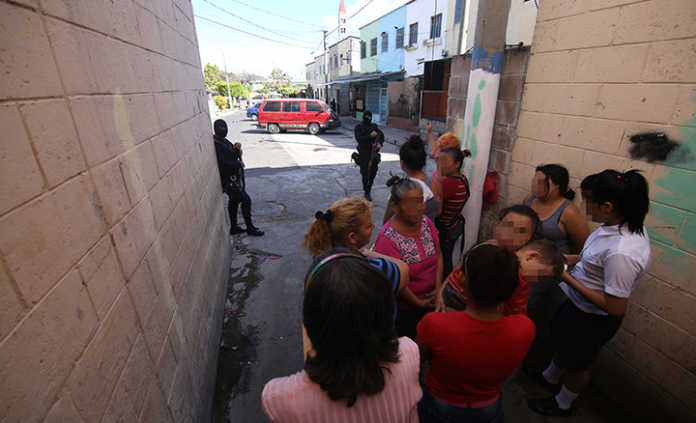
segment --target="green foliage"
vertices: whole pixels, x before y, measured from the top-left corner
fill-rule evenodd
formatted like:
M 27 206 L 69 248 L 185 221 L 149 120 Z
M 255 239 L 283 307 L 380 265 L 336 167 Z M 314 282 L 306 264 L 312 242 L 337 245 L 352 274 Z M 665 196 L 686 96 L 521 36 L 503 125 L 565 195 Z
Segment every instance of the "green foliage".
M 207 88 L 211 90 L 215 90 L 218 82 L 223 81 L 225 77 L 224 72 L 217 67 L 219 66 L 207 63 L 204 68 L 204 74 L 205 84 Z
M 297 95 L 300 91 L 301 91 L 299 87 L 288 85 L 286 86 L 278 87 L 277 92 L 280 94 L 284 97 L 289 97 Z
M 227 97 L 218 95 L 214 99 L 215 103 L 220 110 L 229 108 L 228 100 Z
M 248 99 L 251 91 L 250 87 L 243 84 L 235 81 L 236 82 L 230 82 L 229 86 L 230 90 L 230 96 L 237 99 Z M 215 90 L 222 96 L 228 96 L 227 85 L 226 81 L 221 81 L 216 84 Z

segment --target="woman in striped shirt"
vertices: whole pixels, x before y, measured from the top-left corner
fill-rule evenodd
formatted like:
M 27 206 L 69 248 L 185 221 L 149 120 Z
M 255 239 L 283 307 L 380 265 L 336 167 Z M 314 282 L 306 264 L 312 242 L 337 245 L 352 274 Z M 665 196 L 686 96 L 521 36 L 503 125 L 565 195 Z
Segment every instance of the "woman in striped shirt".
M 464 219 L 461 214 L 463 208 L 470 196 L 469 181 L 460 172 L 464 158 L 471 155 L 468 150 L 459 150 L 459 148 L 450 147 L 441 150 L 437 160 L 441 175 L 440 185 L 442 210 L 440 216 L 434 221 L 439 232 L 439 238 L 443 259 L 443 277 L 449 275 L 453 268 L 452 258 L 455 242 L 464 232 Z

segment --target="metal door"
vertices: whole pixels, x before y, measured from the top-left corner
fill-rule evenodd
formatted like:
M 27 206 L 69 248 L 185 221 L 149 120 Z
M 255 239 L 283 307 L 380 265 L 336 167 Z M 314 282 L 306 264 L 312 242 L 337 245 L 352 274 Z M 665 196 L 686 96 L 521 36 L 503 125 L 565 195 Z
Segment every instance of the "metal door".
M 387 109 L 388 101 L 387 92 L 387 88 L 380 88 L 379 95 L 379 112 L 382 123 L 387 121 Z

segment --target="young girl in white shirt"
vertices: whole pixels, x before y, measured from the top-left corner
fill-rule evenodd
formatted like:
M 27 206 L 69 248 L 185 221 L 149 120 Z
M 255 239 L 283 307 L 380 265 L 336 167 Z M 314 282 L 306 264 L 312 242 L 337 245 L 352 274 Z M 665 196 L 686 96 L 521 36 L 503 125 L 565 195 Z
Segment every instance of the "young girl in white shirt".
M 623 173 L 613 170 L 607 170 L 587 178 L 589 199 L 588 210 L 593 221 L 603 224 L 587 238 L 579 257 L 579 261 L 572 270 L 563 273 L 561 287 L 568 297 L 557 313 L 552 323 L 552 336 L 555 356 L 547 369 L 536 377 L 543 385 L 557 394 L 553 397 L 529 400 L 529 407 L 540 414 L 549 415 L 568 415 L 573 401 L 588 384 L 590 378 L 589 367 L 594 361 L 603 345 L 612 338 L 620 326 L 627 307 L 629 297 L 636 283 L 647 270 L 650 260 L 650 242 L 643 223 L 649 208 L 648 183 L 638 171 L 633 170 Z

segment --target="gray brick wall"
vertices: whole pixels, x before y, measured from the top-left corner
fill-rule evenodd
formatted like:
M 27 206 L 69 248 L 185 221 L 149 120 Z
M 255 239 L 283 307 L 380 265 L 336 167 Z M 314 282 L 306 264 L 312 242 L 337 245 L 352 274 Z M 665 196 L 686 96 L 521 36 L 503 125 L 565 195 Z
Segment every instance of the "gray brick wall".
M 0 148 L 0 381 L 0 420 L 10 422 L 122 421 L 169 422 L 209 420 L 229 253 L 224 204 L 222 199 L 190 0 L 115 1 L 99 0 L 0 0 L 0 35 L 4 43 L 0 55 L 0 121 L 5 132 Z

